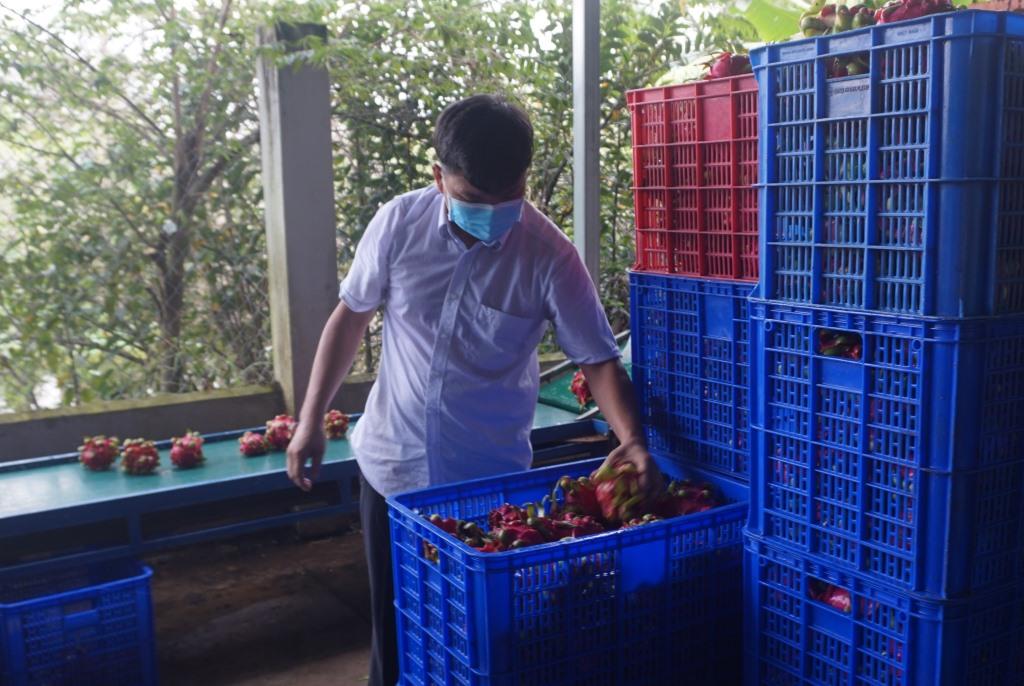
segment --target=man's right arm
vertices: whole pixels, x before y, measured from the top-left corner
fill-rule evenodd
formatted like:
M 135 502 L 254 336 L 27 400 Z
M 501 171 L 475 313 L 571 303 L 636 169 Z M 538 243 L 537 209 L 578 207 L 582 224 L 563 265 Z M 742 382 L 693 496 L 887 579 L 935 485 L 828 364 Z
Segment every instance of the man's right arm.
M 352 309 L 342 300 L 335 309 L 323 329 L 315 356 L 308 386 L 301 408 L 295 433 L 287 449 L 287 470 L 289 478 L 302 489 L 308 491 L 317 477 L 326 446 L 322 423 L 322 419 L 329 403 L 336 393 L 351 367 L 366 329 L 375 314 L 376 308 L 361 313 Z M 307 477 L 305 470 L 307 460 L 312 460 L 312 467 Z

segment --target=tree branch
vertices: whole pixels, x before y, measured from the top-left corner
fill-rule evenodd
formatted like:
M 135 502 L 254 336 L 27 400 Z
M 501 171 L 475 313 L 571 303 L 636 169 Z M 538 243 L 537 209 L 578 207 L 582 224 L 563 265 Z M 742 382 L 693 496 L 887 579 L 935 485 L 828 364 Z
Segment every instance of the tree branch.
M 230 163 L 237 160 L 246 150 L 250 146 L 258 142 L 260 133 L 258 129 L 238 141 L 237 147 L 229 154 L 220 156 L 203 174 L 193 176 L 192 182 L 186 189 L 185 197 L 197 197 L 205 192 Z
M 45 27 L 29 18 L 27 14 L 18 12 L 0 0 L 0 7 L 17 16 L 35 29 L 51 38 L 78 62 L 94 74 L 101 74 L 102 72 L 77 51 L 56 34 Z M 143 119 L 155 133 L 162 138 L 166 138 L 165 134 L 155 122 L 130 98 L 119 89 L 113 88 L 115 94 Z
M 212 94 L 214 82 L 213 76 L 218 72 L 217 58 L 223 45 L 217 40 L 214 45 L 206 64 L 207 83 L 200 97 L 196 110 L 193 129 L 195 133 L 194 145 L 197 152 L 202 149 L 202 142 L 207 112 Z M 216 35 L 222 34 L 231 6 L 231 0 L 222 0 L 221 10 L 218 17 Z
M 143 365 L 147 363 L 146 359 L 131 354 L 123 350 L 101 345 L 97 345 L 95 342 L 82 338 L 75 338 L 73 339 L 67 339 L 67 342 L 78 346 L 85 349 L 96 350 L 114 355 L 136 364 Z
M 58 155 L 66 160 L 79 171 L 84 171 L 83 167 L 66 151 L 53 133 L 34 114 L 19 107 L 18 110 L 32 121 L 46 136 L 57 149 Z M 97 190 L 101 191 L 101 197 L 118 212 L 144 245 L 151 245 L 141 228 L 137 226 L 128 213 L 118 201 L 103 191 L 107 190 L 97 185 Z

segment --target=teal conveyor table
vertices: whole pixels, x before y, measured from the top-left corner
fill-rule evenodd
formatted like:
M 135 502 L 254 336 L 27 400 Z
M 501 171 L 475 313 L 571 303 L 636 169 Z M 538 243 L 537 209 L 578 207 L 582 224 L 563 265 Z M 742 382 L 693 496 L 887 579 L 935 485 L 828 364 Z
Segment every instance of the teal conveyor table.
M 171 547 L 277 527 L 311 518 L 355 512 L 358 500 L 358 470 L 348 440 L 330 441 L 317 483 L 311 493 L 303 493 L 287 480 L 283 451 L 249 459 L 239 454 L 237 439 L 246 429 L 204 435 L 205 465 L 193 470 L 177 470 L 170 466 L 168 441 L 158 442 L 162 466 L 155 475 L 129 476 L 118 470 L 91 473 L 82 468 L 73 453 L 0 464 L 0 569 L 24 571 L 131 555 L 136 556 Z M 559 460 L 594 456 L 607 448 L 605 423 L 591 420 L 578 421 L 576 413 L 538 403 L 532 437 L 536 464 L 548 464 Z

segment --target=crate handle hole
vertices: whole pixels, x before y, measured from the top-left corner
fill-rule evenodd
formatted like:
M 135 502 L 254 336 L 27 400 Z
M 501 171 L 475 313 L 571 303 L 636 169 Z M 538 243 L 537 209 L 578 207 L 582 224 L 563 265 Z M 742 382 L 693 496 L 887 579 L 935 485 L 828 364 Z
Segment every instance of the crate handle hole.
M 826 328 L 822 328 L 817 331 L 817 353 L 823 356 L 856 361 L 861 361 L 863 354 L 863 342 L 860 333 Z
M 64 616 L 80 614 L 94 609 L 95 604 L 93 599 L 82 599 L 75 602 L 68 603 L 62 606 Z
M 846 614 L 850 613 L 852 605 L 850 593 L 847 589 L 813 577 L 808 577 L 807 593 L 810 599 L 824 604 Z
M 870 73 L 870 55 L 866 52 L 854 53 L 825 58 L 826 79 L 831 80 L 852 77 L 862 77 Z

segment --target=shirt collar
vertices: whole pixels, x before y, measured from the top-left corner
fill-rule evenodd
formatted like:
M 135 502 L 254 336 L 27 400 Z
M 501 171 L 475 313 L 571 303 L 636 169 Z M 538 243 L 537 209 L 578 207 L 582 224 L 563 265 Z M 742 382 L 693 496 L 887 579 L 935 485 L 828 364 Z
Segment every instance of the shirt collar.
M 454 232 L 448 218 L 445 205 L 444 195 L 437 190 L 436 186 L 434 187 L 439 199 L 439 208 L 437 218 L 436 229 L 443 238 L 453 240 L 461 247 L 466 248 L 465 244 Z M 486 248 L 500 251 L 507 242 L 508 237 L 522 221 L 522 216 L 501 238 L 488 244 L 484 242 L 482 245 Z M 525 202 L 524 204 L 524 214 L 525 212 Z

